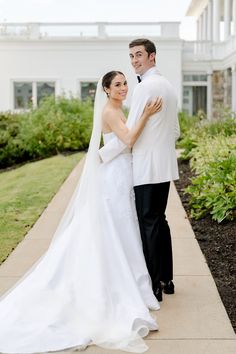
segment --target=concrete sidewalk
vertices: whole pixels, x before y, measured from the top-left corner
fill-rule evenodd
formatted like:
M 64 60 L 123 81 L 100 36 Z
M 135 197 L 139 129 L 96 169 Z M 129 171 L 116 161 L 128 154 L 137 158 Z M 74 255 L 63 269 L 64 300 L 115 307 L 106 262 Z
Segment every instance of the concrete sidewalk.
M 151 333 L 146 339 L 149 349 L 147 354 L 236 354 L 236 337 L 204 257 L 200 249 L 174 186 L 172 185 L 169 199 L 167 215 L 171 229 L 174 255 L 174 280 L 177 292 L 173 295 L 165 295 L 161 306 L 161 310 L 155 313 L 161 331 Z M 46 250 L 57 224 L 60 219 L 78 181 L 82 168 L 82 161 L 73 171 L 34 226 L 24 239 L 12 253 L 0 268 L 0 294 L 2 294 L 14 284 Z M 111 354 L 112 350 L 107 350 L 92 346 L 85 351 L 86 354 Z M 63 351 L 59 353 L 72 353 L 69 351 Z

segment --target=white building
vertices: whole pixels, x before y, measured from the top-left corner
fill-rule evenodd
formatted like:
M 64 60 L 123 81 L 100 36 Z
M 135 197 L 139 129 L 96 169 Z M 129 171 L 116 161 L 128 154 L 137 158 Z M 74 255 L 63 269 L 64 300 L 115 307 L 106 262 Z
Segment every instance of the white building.
M 231 110 L 236 111 L 236 0 L 192 0 L 187 15 L 196 17 L 197 21 L 197 41 L 193 42 L 183 42 L 182 72 L 183 76 L 183 103 L 182 108 L 194 114 L 200 108 L 207 112 L 209 118 L 215 115 L 218 106 L 228 106 Z
M 179 36 L 179 22 L 149 23 L 29 23 L 25 24 L 13 23 L 0 23 L 0 111 L 17 110 L 27 107 L 31 102 L 35 107 L 44 95 L 51 94 L 72 94 L 83 98 L 94 93 L 96 83 L 99 77 L 110 70 L 122 70 L 127 77 L 131 93 L 136 82 L 136 78 L 129 61 L 128 50 L 128 44 L 133 38 L 146 37 L 154 41 L 157 47 L 157 65 L 161 73 L 167 77 L 175 87 L 179 102 L 179 107 L 191 114 L 195 114 L 199 110 L 204 110 L 211 119 L 217 103 L 229 106 L 236 112 L 236 0 L 193 0 L 186 14 L 197 17 L 198 26 L 197 41 L 191 42 L 183 41 Z M 126 102 L 129 106 L 130 94 Z

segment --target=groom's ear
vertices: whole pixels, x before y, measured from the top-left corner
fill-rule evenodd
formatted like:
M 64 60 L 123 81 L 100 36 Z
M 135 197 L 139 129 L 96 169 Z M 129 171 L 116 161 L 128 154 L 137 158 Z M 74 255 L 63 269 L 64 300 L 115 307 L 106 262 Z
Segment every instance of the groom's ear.
M 154 53 L 150 53 L 149 57 L 150 61 L 154 61 L 155 62 L 156 53 L 152 52 Z

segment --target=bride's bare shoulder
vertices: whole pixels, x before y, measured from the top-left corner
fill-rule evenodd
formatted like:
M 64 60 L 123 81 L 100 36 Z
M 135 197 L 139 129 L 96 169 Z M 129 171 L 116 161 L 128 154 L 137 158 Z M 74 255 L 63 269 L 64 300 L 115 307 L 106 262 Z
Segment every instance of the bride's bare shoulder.
M 103 110 L 102 117 L 103 121 L 110 121 L 116 118 L 118 114 L 117 110 L 116 110 L 111 106 L 107 106 L 109 105 L 105 106 Z

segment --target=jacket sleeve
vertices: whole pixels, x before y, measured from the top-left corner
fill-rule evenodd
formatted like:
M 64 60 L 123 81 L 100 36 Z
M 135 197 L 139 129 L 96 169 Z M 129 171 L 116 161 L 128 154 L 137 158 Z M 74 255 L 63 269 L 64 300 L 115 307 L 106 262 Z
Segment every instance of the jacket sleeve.
M 179 124 L 178 111 L 176 115 L 175 128 L 175 132 L 174 130 L 175 137 L 175 141 L 177 141 L 180 136 L 180 126 Z

